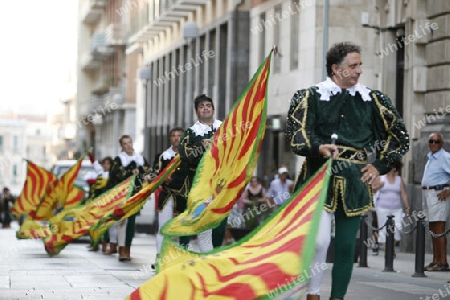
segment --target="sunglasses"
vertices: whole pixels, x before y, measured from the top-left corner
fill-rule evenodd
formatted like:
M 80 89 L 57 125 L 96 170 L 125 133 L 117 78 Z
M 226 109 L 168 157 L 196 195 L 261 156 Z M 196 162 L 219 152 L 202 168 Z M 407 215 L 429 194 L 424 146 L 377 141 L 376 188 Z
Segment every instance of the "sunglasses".
M 434 144 L 432 143 L 436 144 L 440 144 L 441 142 L 441 140 L 430 139 L 428 142 L 431 144 Z

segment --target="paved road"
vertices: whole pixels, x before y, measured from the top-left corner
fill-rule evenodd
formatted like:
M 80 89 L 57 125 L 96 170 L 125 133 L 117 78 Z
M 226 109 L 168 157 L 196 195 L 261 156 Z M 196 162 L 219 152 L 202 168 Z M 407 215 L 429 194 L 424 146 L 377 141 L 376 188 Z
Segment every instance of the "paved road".
M 19 227 L 15 223 L 12 229 L 0 229 L 0 300 L 21 299 L 96 299 L 123 299 L 134 290 L 153 275 L 150 267 L 155 255 L 155 240 L 153 235 L 138 234 L 133 242 L 132 253 L 133 261 L 126 263 L 122 263 L 117 260 L 117 254 L 112 257 L 104 255 L 100 252 L 88 252 L 86 248 L 87 243 L 75 243 L 68 246 L 57 256 L 49 258 L 45 252 L 41 241 L 33 240 L 15 240 L 15 230 Z M 360 268 L 356 263 L 346 300 L 401 300 L 424 299 L 450 299 L 450 288 L 450 284 L 446 283 L 450 276 L 450 272 L 428 272 L 426 278 L 411 278 L 414 270 L 414 254 L 398 253 L 394 265 L 395 272 L 383 272 L 384 266 L 382 251 L 379 256 L 368 256 L 368 268 Z M 331 263 L 325 274 L 322 299 L 328 299 L 330 291 L 330 283 Z M 426 262 L 430 261 L 431 257 L 427 255 Z

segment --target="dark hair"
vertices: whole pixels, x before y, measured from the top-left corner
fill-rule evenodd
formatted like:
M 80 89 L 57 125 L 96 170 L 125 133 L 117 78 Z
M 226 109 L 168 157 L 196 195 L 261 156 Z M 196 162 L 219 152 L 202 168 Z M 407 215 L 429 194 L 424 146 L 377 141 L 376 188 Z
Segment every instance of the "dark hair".
M 122 145 L 123 138 L 124 139 L 130 139 L 131 141 L 131 136 L 129 135 L 122 135 L 119 140 L 119 144 Z
M 212 106 L 213 110 L 214 109 L 214 105 L 212 99 L 204 94 L 200 94 L 202 95 L 198 95 L 194 100 L 195 111 L 197 111 L 197 109 L 200 104 L 201 103 L 207 101 L 211 102 Z
M 179 131 L 184 132 L 184 129 L 180 127 L 175 127 L 171 129 L 169 133 L 169 138 L 173 132 Z
M 327 75 L 331 77 L 331 76 L 335 75 L 334 74 L 332 70 L 332 66 L 333 64 L 340 65 L 343 61 L 347 54 L 352 53 L 361 53 L 361 47 L 350 42 L 341 42 L 333 45 L 328 51 L 326 57 L 326 63 Z
M 113 158 L 110 156 L 105 156 L 107 157 L 103 158 L 101 162 L 102 164 L 106 162 L 106 161 L 110 161 L 109 162 L 112 166 L 113 162 Z
M 401 160 L 396 160 L 391 163 L 391 167 L 397 169 L 395 170 L 400 171 L 403 166 L 403 162 L 402 164 Z

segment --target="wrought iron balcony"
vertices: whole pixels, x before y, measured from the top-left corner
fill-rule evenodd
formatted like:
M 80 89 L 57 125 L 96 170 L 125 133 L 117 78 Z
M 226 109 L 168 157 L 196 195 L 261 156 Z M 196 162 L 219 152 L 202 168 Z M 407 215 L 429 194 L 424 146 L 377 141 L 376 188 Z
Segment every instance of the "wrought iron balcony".
M 109 0 L 88 0 L 86 1 L 85 1 L 83 6 L 81 10 L 81 14 L 83 22 L 90 24 L 93 24 L 97 22 L 100 18 L 105 9 L 106 5 Z
M 122 46 L 126 45 L 126 29 L 125 24 L 114 24 L 112 23 L 106 27 L 105 34 L 105 41 L 106 45 L 111 46 Z

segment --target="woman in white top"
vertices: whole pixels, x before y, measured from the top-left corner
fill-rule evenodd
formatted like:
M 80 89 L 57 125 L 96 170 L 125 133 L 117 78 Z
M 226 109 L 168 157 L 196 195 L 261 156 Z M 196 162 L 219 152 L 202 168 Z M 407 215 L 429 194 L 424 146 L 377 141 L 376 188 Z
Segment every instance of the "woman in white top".
M 401 237 L 399 231 L 402 227 L 403 210 L 406 216 L 409 216 L 410 212 L 409 198 L 406 192 L 404 181 L 398 174 L 403 164 L 400 161 L 396 161 L 390 171 L 386 174 L 380 177 L 382 185 L 378 192 L 378 197 L 376 203 L 376 213 L 379 227 L 383 226 L 386 222 L 388 215 L 394 215 L 394 220 L 396 229 L 394 233 L 394 242 L 400 241 Z M 378 232 L 378 242 L 384 244 L 386 240 L 386 228 Z

